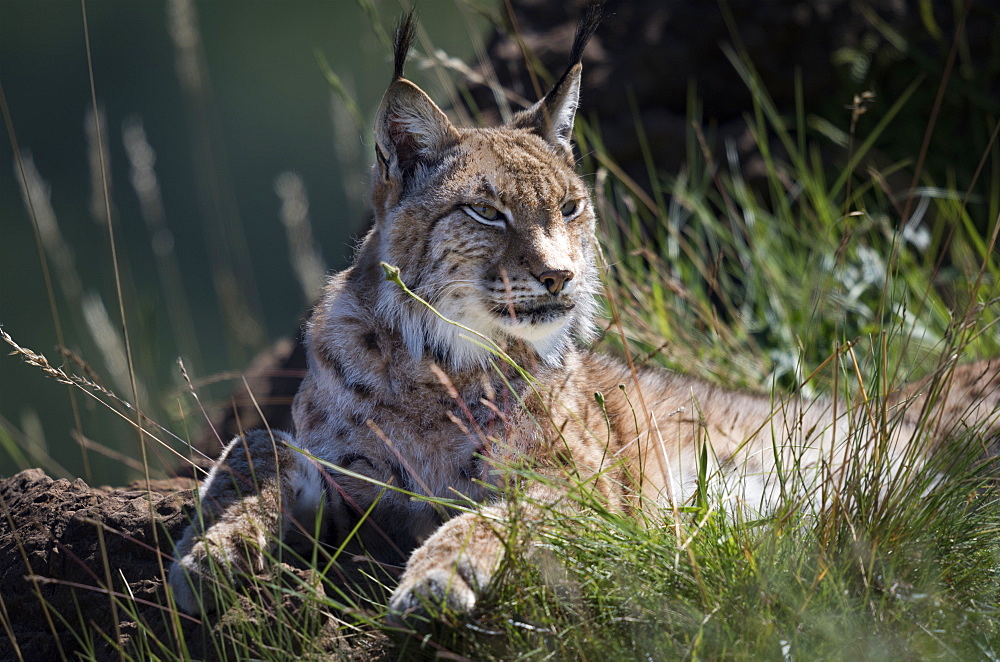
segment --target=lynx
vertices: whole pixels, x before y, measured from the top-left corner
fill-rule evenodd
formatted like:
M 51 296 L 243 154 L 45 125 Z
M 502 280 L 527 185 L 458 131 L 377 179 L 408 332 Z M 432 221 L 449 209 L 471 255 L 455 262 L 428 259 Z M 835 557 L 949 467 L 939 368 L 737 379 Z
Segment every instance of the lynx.
M 898 464 L 917 438 L 925 458 L 944 445 L 955 425 L 979 425 L 984 446 L 997 441 L 1000 361 L 946 367 L 951 377 L 904 387 L 889 406 L 906 403 L 881 430 L 856 431 L 870 425 L 834 399 L 776 398 L 728 390 L 659 369 L 639 368 L 585 348 L 594 326 L 598 288 L 594 209 L 585 181 L 576 172 L 571 139 L 580 90 L 583 51 L 600 18 L 596 9 L 584 18 L 573 42 L 569 67 L 541 100 L 500 127 L 458 128 L 403 72 L 414 29 L 411 14 L 396 31 L 394 75 L 377 112 L 371 196 L 375 219 L 350 268 L 331 277 L 307 325 L 308 371 L 293 404 L 296 433 L 257 430 L 233 439 L 201 487 L 200 513 L 179 543 L 169 579 L 178 605 L 191 614 L 211 609 L 205 586 L 215 577 L 262 571 L 281 539 L 315 535 L 351 545 L 385 564 L 406 564 L 388 606 L 398 623 L 446 609 L 459 614 L 472 611 L 500 569 L 514 511 L 529 520 L 548 508 L 572 517 L 575 502 L 559 484 L 588 485 L 615 510 L 683 504 L 699 489 L 699 464 L 717 492 L 749 512 L 770 513 L 780 502 L 776 462 L 803 472 L 795 485 L 805 495 L 879 446 Z M 526 467 L 548 480 L 524 481 L 503 468 Z M 478 508 L 441 506 L 444 498 L 480 504 Z M 947 422 L 931 431 L 921 429 L 928 420 Z M 868 446 L 848 446 L 858 438 L 873 439 Z

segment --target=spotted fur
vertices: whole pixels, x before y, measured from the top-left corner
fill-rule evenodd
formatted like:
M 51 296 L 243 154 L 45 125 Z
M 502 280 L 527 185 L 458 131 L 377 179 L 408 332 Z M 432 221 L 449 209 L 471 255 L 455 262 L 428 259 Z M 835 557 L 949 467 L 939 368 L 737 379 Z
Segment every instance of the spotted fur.
M 573 501 L 549 484 L 516 484 L 496 468 L 518 463 L 553 477 L 590 481 L 613 507 L 682 504 L 696 492 L 700 454 L 705 447 L 712 490 L 751 512 L 768 512 L 780 497 L 775 461 L 803 470 L 796 487 L 805 495 L 853 461 L 866 459 L 874 447 L 848 448 L 848 430 L 869 424 L 833 401 L 773 398 L 725 390 L 691 378 L 652 369 L 631 370 L 624 362 L 583 349 L 592 332 L 598 283 L 595 258 L 594 211 L 586 185 L 576 173 L 569 139 L 579 96 L 582 51 L 599 18 L 592 14 L 581 25 L 567 72 L 540 102 L 501 127 L 459 128 L 401 71 L 414 26 L 408 18 L 397 34 L 396 69 L 375 121 L 376 161 L 372 175 L 373 224 L 350 268 L 331 277 L 305 329 L 310 367 L 294 402 L 296 437 L 255 432 L 232 442 L 202 489 L 201 516 L 180 542 L 170 581 L 182 609 L 200 611 L 199 579 L 232 569 L 256 571 L 296 519 L 307 524 L 320 499 L 335 541 L 355 530 L 360 550 L 384 562 L 407 564 L 389 604 L 398 621 L 442 604 L 459 613 L 469 612 L 495 576 L 504 552 L 513 494 L 523 495 L 518 512 L 530 518 L 540 502 L 571 510 Z M 926 420 L 985 422 L 983 438 L 996 438 L 1000 361 L 958 367 L 944 392 L 937 392 L 940 379 L 911 386 L 896 397 L 907 413 L 888 422 L 883 446 L 896 458 Z M 483 502 L 479 512 L 459 512 L 419 496 Z M 411 293 L 386 278 L 383 263 L 393 265 Z M 930 452 L 948 436 L 944 429 L 926 435 Z M 497 354 L 502 351 L 527 372 L 522 374 Z M 324 471 L 294 446 L 328 464 Z

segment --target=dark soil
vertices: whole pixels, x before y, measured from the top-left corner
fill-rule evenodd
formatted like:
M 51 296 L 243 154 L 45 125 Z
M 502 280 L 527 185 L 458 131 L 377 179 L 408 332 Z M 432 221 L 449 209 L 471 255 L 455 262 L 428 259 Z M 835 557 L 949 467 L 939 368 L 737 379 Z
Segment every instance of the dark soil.
M 0 661 L 78 659 L 82 654 L 97 660 L 121 660 L 120 651 L 135 658 L 143 637 L 172 653 L 185 649 L 192 659 L 239 659 L 243 656 L 228 649 L 227 629 L 237 620 L 255 619 L 261 631 L 289 626 L 277 623 L 275 610 L 268 606 L 267 596 L 246 597 L 223 615 L 204 623 L 169 610 L 163 577 L 170 564 L 173 541 L 180 536 L 192 512 L 193 480 L 181 479 L 153 482 L 149 491 L 138 486 L 116 489 L 92 488 L 82 481 L 54 480 L 37 468 L 0 480 L 0 655 Z M 332 618 L 301 615 L 308 625 L 311 644 L 317 643 L 338 659 L 371 659 L 380 655 L 385 640 L 376 633 L 346 642 Z M 296 620 L 304 604 L 291 596 L 282 603 L 282 618 Z M 283 566 L 275 572 L 283 572 L 295 582 L 317 583 L 310 572 Z
M 107 638 L 127 644 L 136 627 L 133 619 L 117 607 L 106 587 L 120 593 L 127 588 L 141 605 L 138 617 L 158 631 L 169 625 L 161 605 L 165 603 L 161 569 L 168 567 L 173 538 L 180 534 L 187 520 L 192 480 L 181 480 L 157 483 L 150 492 L 136 488 L 94 489 L 82 481 L 53 480 L 36 468 L 0 481 L 0 590 L 3 624 L 7 637 L 0 638 L 0 659 L 41 660 L 61 655 L 72 658 L 79 645 L 72 632 L 93 638 L 98 659 L 119 659 Z

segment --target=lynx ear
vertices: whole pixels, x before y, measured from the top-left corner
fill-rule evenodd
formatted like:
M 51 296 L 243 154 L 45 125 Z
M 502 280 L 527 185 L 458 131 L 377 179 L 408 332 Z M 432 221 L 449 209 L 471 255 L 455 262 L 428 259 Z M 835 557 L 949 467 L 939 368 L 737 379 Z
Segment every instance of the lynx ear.
M 604 4 L 599 2 L 590 6 L 577 29 L 570 53 L 570 61 L 566 71 L 544 98 L 530 108 L 517 115 L 512 121 L 513 126 L 534 131 L 549 142 L 557 150 L 572 162 L 572 135 L 576 111 L 579 104 L 582 69 L 581 61 L 584 49 L 600 23 Z
M 378 112 L 375 126 L 376 154 L 383 180 L 408 178 L 420 162 L 453 143 L 458 137 L 458 132 L 445 115 L 421 89 L 411 82 L 401 78 L 391 83 L 385 94 Z
M 572 159 L 572 136 L 576 112 L 579 104 L 582 64 L 576 63 L 564 75 L 557 85 L 541 100 L 515 118 L 513 122 L 515 126 L 532 130 L 542 137 L 559 152 Z
M 414 171 L 419 162 L 457 140 L 458 133 L 445 115 L 420 88 L 402 77 L 408 54 L 415 36 L 416 20 L 412 9 L 403 18 L 395 30 L 394 43 L 394 64 L 393 79 L 384 95 L 377 115 L 374 129 L 376 144 L 376 152 L 380 173 L 384 181 L 407 179 Z

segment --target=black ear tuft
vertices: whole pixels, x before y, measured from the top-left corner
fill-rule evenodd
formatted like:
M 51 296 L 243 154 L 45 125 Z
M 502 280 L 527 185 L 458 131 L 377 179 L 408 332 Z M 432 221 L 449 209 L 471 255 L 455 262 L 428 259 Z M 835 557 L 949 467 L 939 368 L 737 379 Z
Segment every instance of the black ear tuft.
M 571 50 L 568 68 L 570 68 L 582 60 L 583 53 L 589 41 L 592 37 L 601 22 L 603 14 L 603 2 L 598 2 L 588 7 L 584 16 L 577 28 Z
M 397 180 L 405 183 L 413 174 L 419 163 L 455 140 L 458 134 L 445 115 L 421 89 L 403 76 L 405 64 L 415 36 L 416 20 L 414 11 L 410 10 L 396 27 L 394 38 L 394 64 L 393 79 L 384 95 L 375 122 L 375 149 L 378 168 L 383 181 Z
M 602 20 L 604 1 L 590 5 L 587 9 L 585 14 L 577 28 L 570 53 L 570 58 L 565 71 L 548 94 L 554 96 L 559 94 L 558 90 L 565 82 L 576 65 L 581 62 L 585 48 Z
M 396 28 L 394 39 L 394 66 L 393 81 L 403 78 L 403 74 L 406 61 L 414 39 L 416 26 L 415 10 L 411 9 L 402 19 Z

